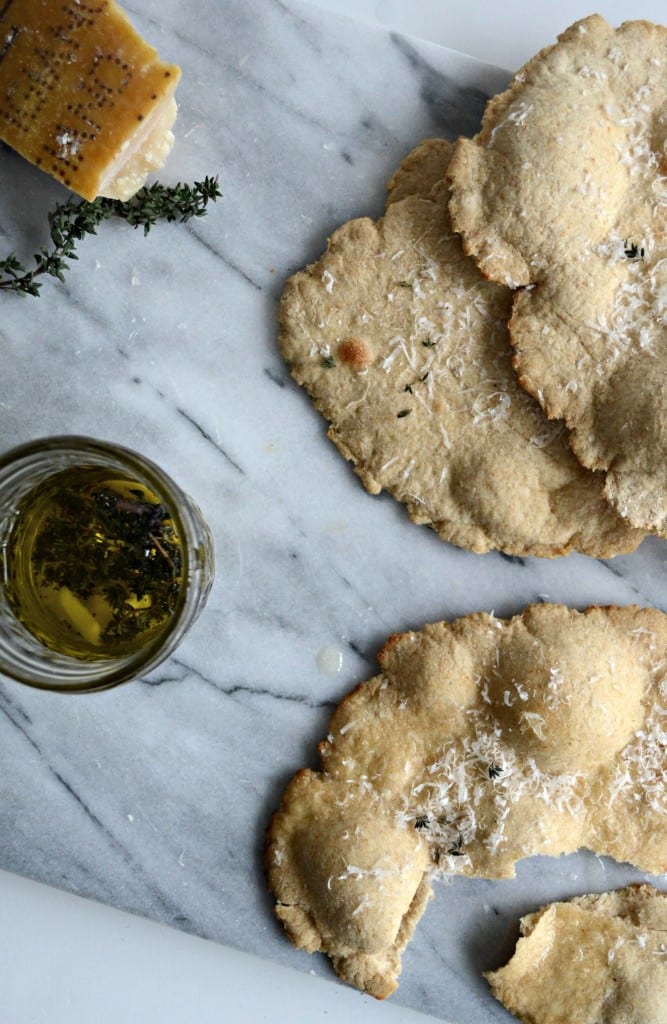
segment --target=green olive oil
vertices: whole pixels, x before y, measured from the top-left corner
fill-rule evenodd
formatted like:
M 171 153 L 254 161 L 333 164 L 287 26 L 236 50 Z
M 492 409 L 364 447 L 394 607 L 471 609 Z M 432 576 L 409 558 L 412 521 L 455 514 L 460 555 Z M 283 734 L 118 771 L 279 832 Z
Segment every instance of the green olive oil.
M 145 484 L 97 466 L 76 466 L 51 475 L 17 503 L 17 513 L 4 550 L 5 594 L 13 614 L 39 642 L 58 653 L 85 660 L 116 658 L 135 653 L 161 633 L 176 610 L 183 579 L 181 543 L 168 507 Z

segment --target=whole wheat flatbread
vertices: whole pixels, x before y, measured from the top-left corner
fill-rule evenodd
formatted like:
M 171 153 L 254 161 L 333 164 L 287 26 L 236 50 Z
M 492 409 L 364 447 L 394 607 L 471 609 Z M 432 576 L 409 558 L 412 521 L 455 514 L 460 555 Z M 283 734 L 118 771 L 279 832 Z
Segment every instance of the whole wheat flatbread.
M 639 885 L 612 892 L 578 897 L 567 902 L 552 904 L 522 919 L 520 939 L 513 957 L 505 967 L 486 975 L 496 998 L 525 1024 L 667 1024 L 667 895 L 647 885 Z
M 517 555 L 557 556 L 575 549 L 600 558 L 634 549 L 643 537 L 611 510 L 603 496 L 604 476 L 583 470 L 570 451 L 560 426 L 548 423 L 537 403 L 518 386 L 512 369 L 507 330 L 511 301 L 509 289 L 487 283 L 452 232 L 447 212 L 448 188 L 441 180 L 426 197 L 424 193 L 446 170 L 450 144 L 430 140 L 409 157 L 389 184 L 389 209 L 379 222 L 357 219 L 336 230 L 322 259 L 287 281 L 280 307 L 280 347 L 297 382 L 305 387 L 317 408 L 331 424 L 328 434 L 372 494 L 385 489 L 405 504 L 413 521 L 431 525 L 444 540 L 479 553 L 494 549 Z M 422 194 L 399 198 L 416 187 Z
M 489 102 L 480 134 L 473 140 L 460 140 L 448 172 L 453 190 L 450 208 L 455 228 L 463 235 L 465 247 L 489 278 L 517 289 L 510 329 L 520 381 L 551 418 L 564 419 L 570 431 L 570 444 L 582 463 L 591 469 L 607 471 L 605 493 L 616 509 L 637 527 L 667 536 L 667 29 L 645 22 L 627 22 L 616 31 L 597 15 L 576 23 L 516 74 L 508 90 Z
M 296 946 L 329 954 L 340 977 L 376 996 L 385 997 L 396 987 L 401 953 L 425 907 L 435 871 L 493 878 L 512 877 L 518 860 L 535 854 L 561 855 L 585 847 L 655 873 L 667 870 L 667 792 L 663 781 L 667 744 L 667 615 L 649 608 L 592 608 L 583 614 L 558 605 L 535 605 L 508 621 L 482 613 L 392 637 L 379 653 L 381 674 L 359 685 L 335 711 L 326 740 L 320 744 L 321 771 L 302 770 L 293 778 L 269 827 L 265 858 L 268 884 L 276 900 L 276 913 Z

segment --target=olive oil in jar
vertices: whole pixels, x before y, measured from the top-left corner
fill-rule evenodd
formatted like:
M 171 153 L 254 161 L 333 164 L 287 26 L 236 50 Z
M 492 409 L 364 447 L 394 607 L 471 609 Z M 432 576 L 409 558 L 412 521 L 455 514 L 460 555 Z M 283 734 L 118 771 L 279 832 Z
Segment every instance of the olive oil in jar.
M 50 475 L 17 503 L 17 513 L 4 550 L 5 594 L 13 614 L 38 641 L 57 653 L 84 660 L 112 659 L 137 652 L 162 632 L 176 611 L 183 579 L 182 548 L 169 508 L 145 484 L 104 467 L 76 465 Z

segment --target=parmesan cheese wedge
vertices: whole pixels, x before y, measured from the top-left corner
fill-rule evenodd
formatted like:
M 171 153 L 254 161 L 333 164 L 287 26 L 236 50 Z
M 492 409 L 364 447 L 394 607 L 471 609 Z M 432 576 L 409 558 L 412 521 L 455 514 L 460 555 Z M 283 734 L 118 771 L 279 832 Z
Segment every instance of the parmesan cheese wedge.
M 156 51 L 139 36 L 115 0 L 7 0 L 0 5 L 0 138 L 23 156 L 89 201 L 100 195 L 127 201 L 143 184 L 147 175 L 162 166 L 173 144 L 172 128 L 177 110 L 174 93 L 180 77 L 179 67 L 161 61 Z

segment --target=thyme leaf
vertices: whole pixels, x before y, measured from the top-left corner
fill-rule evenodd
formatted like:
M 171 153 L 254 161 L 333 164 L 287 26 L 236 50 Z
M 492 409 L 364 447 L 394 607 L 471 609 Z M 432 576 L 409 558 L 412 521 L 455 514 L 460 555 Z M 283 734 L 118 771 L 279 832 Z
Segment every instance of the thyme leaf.
M 103 221 L 116 217 L 124 220 L 134 228 L 142 228 L 145 236 L 158 221 L 185 223 L 192 218 L 205 215 L 208 205 L 222 195 L 218 187 L 218 177 L 207 177 L 203 181 L 167 187 L 159 183 L 143 187 L 127 202 L 100 196 L 91 202 L 71 198 L 48 214 L 51 248 L 42 247 L 33 257 L 34 265 L 30 270 L 20 261 L 14 251 L 0 262 L 0 288 L 23 295 L 39 296 L 42 282 L 36 279 L 43 275 L 54 277 L 62 282 L 71 260 L 77 260 L 76 247 L 85 235 L 96 234 L 99 226 Z
M 407 384 L 403 387 L 403 391 L 414 395 L 414 387 L 419 383 L 424 383 L 427 379 L 429 375 L 429 371 L 426 371 L 422 376 L 416 379 L 412 382 Z
M 627 259 L 643 259 L 645 255 L 645 250 L 643 246 L 638 246 L 637 243 L 630 243 L 626 240 L 624 243 L 624 254 Z
M 456 841 L 452 845 L 446 852 L 448 856 L 463 856 L 462 848 L 463 844 L 463 838 L 461 834 L 458 834 Z

